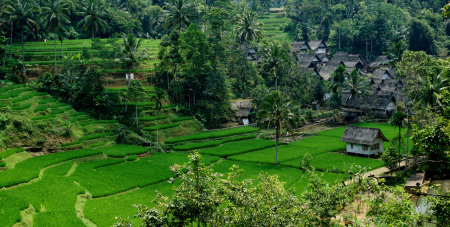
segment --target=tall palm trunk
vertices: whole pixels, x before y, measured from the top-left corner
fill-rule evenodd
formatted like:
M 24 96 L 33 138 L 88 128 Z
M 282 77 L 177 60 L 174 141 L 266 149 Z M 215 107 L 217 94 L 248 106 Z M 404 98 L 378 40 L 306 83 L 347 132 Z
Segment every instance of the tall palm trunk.
M 278 91 L 277 84 L 277 71 L 276 66 L 274 72 L 275 79 L 275 83 L 276 91 Z
M 54 52 L 55 68 L 55 75 L 57 72 L 57 58 L 56 54 L 57 56 L 56 49 L 57 38 L 56 27 L 54 30 L 55 37 L 54 44 Z
M 23 27 L 21 30 L 21 36 L 22 52 L 22 62 L 23 76 L 22 74 L 23 78 L 23 82 L 25 82 L 25 76 L 26 78 L 25 71 L 24 56 L 23 40 Z
M 157 124 L 157 141 L 156 139 L 157 145 L 157 153 L 159 150 L 159 120 L 158 122 L 159 114 L 159 109 L 157 112 L 157 120 L 156 118 Z
M 137 127 L 139 127 L 138 118 L 137 103 L 136 101 L 135 110 L 136 124 Z
M 94 26 L 92 29 L 92 34 L 91 49 L 91 66 L 92 68 L 93 60 L 93 44 L 92 46 L 94 39 L 93 41 L 94 37 Z
M 126 75 L 128 75 L 127 78 L 127 91 L 126 102 L 126 106 L 125 110 L 127 113 L 128 101 L 129 97 L 128 96 L 129 88 L 130 80 L 130 76 L 128 72 L 128 67 L 126 70 Z
M 63 71 L 64 69 L 64 61 L 63 46 L 63 41 L 61 41 L 61 45 L 62 57 L 61 59 L 63 64 L 62 67 Z
M 276 135 L 276 154 L 275 165 L 277 165 L 278 149 L 278 144 L 279 138 L 280 134 L 279 136 L 279 131 L 281 127 L 281 123 L 279 119 L 277 120 Z
M 11 31 L 10 38 L 11 36 L 10 41 L 10 54 L 9 61 L 11 61 L 12 55 L 13 39 L 13 22 L 11 22 Z

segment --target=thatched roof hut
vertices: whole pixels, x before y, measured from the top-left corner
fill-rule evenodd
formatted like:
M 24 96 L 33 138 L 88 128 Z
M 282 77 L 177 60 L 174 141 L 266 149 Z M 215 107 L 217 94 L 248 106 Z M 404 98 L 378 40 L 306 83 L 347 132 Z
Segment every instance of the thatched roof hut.
M 346 143 L 346 150 L 347 152 L 360 154 L 369 155 L 369 156 L 376 153 L 383 153 L 383 142 L 389 141 L 383 134 L 380 129 L 376 128 L 370 128 L 362 127 L 350 126 L 346 128 L 346 129 L 340 141 Z

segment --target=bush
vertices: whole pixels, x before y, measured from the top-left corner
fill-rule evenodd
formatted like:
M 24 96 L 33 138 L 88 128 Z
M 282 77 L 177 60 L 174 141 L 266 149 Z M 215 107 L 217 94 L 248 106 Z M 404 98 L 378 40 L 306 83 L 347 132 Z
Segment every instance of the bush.
M 5 167 L 6 165 L 6 163 L 0 160 L 0 167 Z
M 128 161 L 136 161 L 137 159 L 137 155 L 132 155 L 130 156 L 129 156 L 125 159 Z

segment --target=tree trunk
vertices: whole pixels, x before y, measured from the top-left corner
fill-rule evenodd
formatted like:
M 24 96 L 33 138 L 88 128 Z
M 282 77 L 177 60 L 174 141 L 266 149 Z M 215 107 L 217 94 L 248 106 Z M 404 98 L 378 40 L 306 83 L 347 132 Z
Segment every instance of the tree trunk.
M 25 78 L 26 76 L 25 71 L 24 56 L 23 40 L 23 27 L 21 30 L 21 36 L 22 52 L 22 65 L 23 73 L 22 78 L 23 76 L 23 82 L 25 82 Z
M 156 118 L 157 124 L 157 142 L 156 140 L 157 144 L 157 153 L 159 150 L 159 124 L 158 120 L 159 116 L 159 110 L 157 110 L 157 120 Z
M 61 41 L 61 47 L 62 55 L 62 59 L 61 59 L 63 64 L 62 65 L 62 70 L 64 70 L 64 61 L 63 46 L 63 41 Z
M 56 53 L 56 49 L 57 33 L 56 28 L 55 26 L 54 33 L 55 37 L 54 42 L 54 54 L 55 66 L 55 70 L 54 72 L 56 75 L 57 71 L 57 64 Z
M 274 73 L 275 79 L 275 83 L 276 91 L 278 91 L 277 84 L 277 70 L 275 67 Z
M 127 79 L 127 89 L 126 102 L 126 106 L 125 111 L 127 112 L 128 101 L 129 97 L 128 96 L 130 80 L 130 76 L 128 72 L 128 68 L 126 71 L 126 74 L 128 74 Z
M 408 151 L 409 135 L 409 125 L 408 125 L 407 124 L 406 139 L 406 152 L 405 167 L 405 174 L 408 170 L 408 155 L 409 151 Z M 408 124 L 409 124 L 409 121 L 408 117 L 407 116 Z
M 136 126 L 139 127 L 138 118 L 137 104 L 137 101 L 136 103 L 135 109 L 136 121 Z
M 10 45 L 11 43 L 10 48 L 10 55 L 9 60 L 10 62 L 12 58 L 12 54 L 13 40 L 13 22 L 11 22 L 11 31 L 10 38 L 11 36 Z
M 278 146 L 279 136 L 280 122 L 281 121 L 277 120 L 276 135 L 276 154 L 275 161 L 275 165 L 277 165 L 278 151 Z
M 91 49 L 91 66 L 92 68 L 93 60 L 93 43 L 94 39 L 93 41 L 94 37 L 94 26 L 92 29 L 92 34 Z

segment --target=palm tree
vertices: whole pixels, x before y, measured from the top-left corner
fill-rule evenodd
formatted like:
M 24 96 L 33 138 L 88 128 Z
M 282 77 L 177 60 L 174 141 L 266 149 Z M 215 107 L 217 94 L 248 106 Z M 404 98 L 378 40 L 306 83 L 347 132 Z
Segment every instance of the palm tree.
M 399 129 L 398 135 L 398 139 L 399 143 L 398 146 L 399 152 L 400 154 L 401 144 L 401 128 L 405 125 L 407 116 L 406 114 L 400 111 L 398 111 L 393 113 L 389 122 L 391 126 L 395 126 L 394 127 Z M 408 155 L 408 151 L 406 151 L 406 161 L 407 163 Z M 406 163 L 405 163 L 406 165 L 408 164 Z
M 403 54 L 407 49 L 408 48 L 406 42 L 403 40 L 401 40 L 396 43 L 392 43 L 394 44 L 389 48 L 389 52 L 382 53 L 388 56 L 391 60 L 390 60 L 389 64 L 395 67 L 396 63 L 401 61 L 402 59 Z
M 26 26 L 30 28 L 30 30 L 35 30 L 32 28 L 39 28 L 37 23 L 33 19 L 34 13 L 38 8 L 33 2 L 29 2 L 25 0 L 16 0 L 5 6 L 3 13 L 8 16 L 11 23 L 15 23 L 20 29 L 21 36 L 22 52 L 22 69 L 23 71 L 22 76 L 24 80 L 26 76 L 25 73 L 24 52 L 23 48 L 24 28 Z
M 57 29 L 61 27 L 65 24 L 70 24 L 70 17 L 69 19 L 70 11 L 70 4 L 62 0 L 44 0 L 44 7 L 41 8 L 42 24 L 48 31 L 53 30 L 55 37 L 54 43 L 55 61 L 55 74 L 57 71 L 56 48 L 58 36 L 57 33 Z M 62 46 L 62 41 L 61 44 Z
M 270 70 L 273 74 L 275 79 L 275 83 L 276 91 L 278 91 L 277 82 L 277 73 L 278 69 L 283 63 L 288 61 L 287 57 L 288 55 L 286 49 L 285 49 L 279 44 L 274 42 L 270 42 L 266 47 L 264 51 L 264 56 L 263 65 L 264 65 L 270 68 Z
M 345 82 L 345 78 L 349 76 L 349 75 L 346 71 L 346 67 L 342 65 L 339 65 L 337 69 L 334 72 L 331 77 L 332 79 L 331 90 L 332 88 L 333 93 L 337 93 L 337 90 L 342 87 L 343 83 Z
M 243 42 L 249 42 L 255 40 L 259 40 L 262 36 L 262 31 L 261 27 L 263 26 L 263 22 L 257 22 L 257 14 L 251 11 L 245 10 L 242 13 L 237 15 L 237 18 L 235 30 L 239 39 L 240 43 Z
M 427 77 L 427 80 L 423 87 L 419 92 L 418 97 L 418 103 L 422 105 L 429 106 L 433 108 L 438 107 L 438 108 L 442 108 L 443 106 L 441 101 L 442 97 L 442 92 L 445 90 L 449 90 L 450 85 L 450 81 L 449 79 L 444 77 L 443 73 L 437 74 L 438 73 L 433 73 L 432 75 Z
M 82 28 L 88 31 L 88 30 L 92 32 L 92 39 L 94 39 L 96 33 L 105 32 L 108 25 L 104 19 L 110 15 L 105 11 L 104 3 L 100 0 L 86 0 L 81 7 L 81 11 L 76 13 L 76 15 L 84 17 L 81 21 L 78 22 L 77 26 L 82 25 Z M 92 64 L 93 54 L 93 50 L 91 46 L 91 66 Z
M 134 67 L 139 65 L 141 61 L 147 58 L 147 48 L 143 49 L 144 50 L 139 50 L 143 39 L 139 39 L 139 40 L 131 33 L 127 35 L 123 34 L 122 33 L 123 45 L 120 50 L 121 60 L 124 64 L 126 68 L 126 74 L 128 74 L 130 70 Z M 128 76 L 127 81 L 127 85 L 129 88 L 130 78 Z M 128 103 L 128 99 L 127 97 L 127 102 L 125 110 L 127 110 Z
M 360 75 L 357 69 L 355 69 L 349 74 L 347 73 L 343 84 L 343 88 L 344 90 L 349 92 L 351 95 L 349 99 L 355 99 L 358 97 L 363 96 L 368 94 L 369 90 L 369 85 L 367 82 L 366 78 L 361 76 Z
M 276 146 L 275 165 L 277 165 L 278 155 L 278 143 L 282 128 L 292 133 L 292 129 L 293 125 L 297 122 L 297 120 L 291 110 L 291 102 L 288 96 L 282 94 L 278 91 L 273 91 L 272 93 L 267 95 L 263 100 L 258 113 L 258 117 L 263 119 L 259 129 L 275 126 L 276 132 Z
M 188 3 L 187 0 L 173 0 L 172 3 L 167 3 L 165 4 L 166 10 L 165 9 L 166 22 L 165 27 L 170 28 L 178 26 L 180 33 L 181 31 L 182 24 L 184 24 L 188 27 L 191 22 L 191 18 L 195 17 L 197 15 L 198 11 L 196 5 L 192 3 Z
M 157 112 L 156 120 L 157 124 L 157 141 L 156 139 L 157 145 L 157 151 L 159 151 L 159 124 L 158 120 L 159 116 L 159 113 L 162 107 L 162 101 L 166 100 L 167 96 L 166 92 L 163 90 L 159 88 L 155 88 L 155 92 L 154 92 L 156 95 L 152 97 L 152 99 L 155 103 L 155 109 Z

